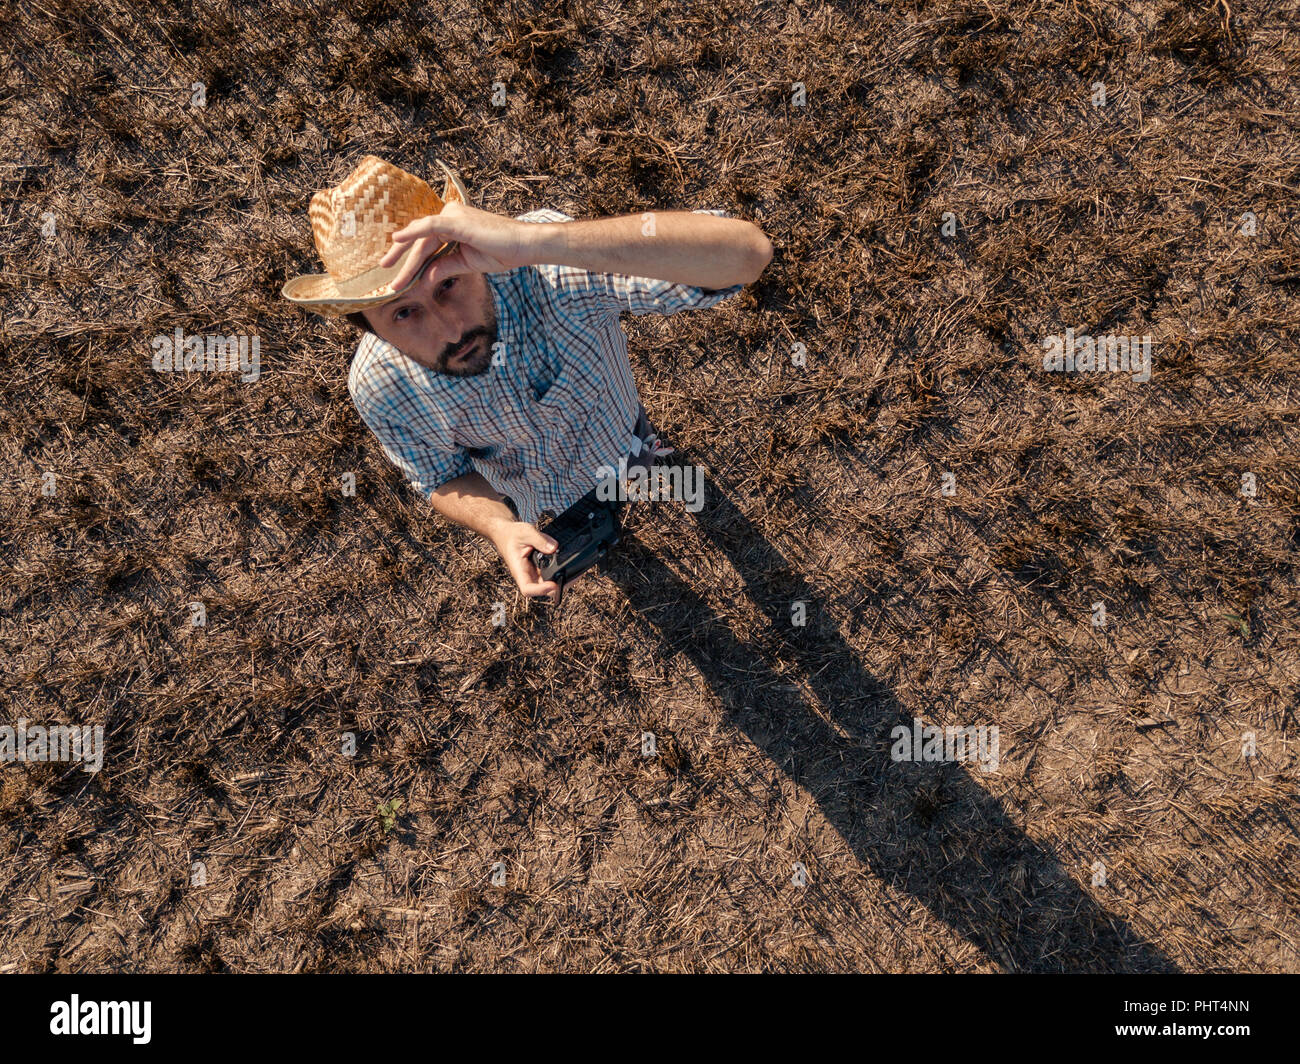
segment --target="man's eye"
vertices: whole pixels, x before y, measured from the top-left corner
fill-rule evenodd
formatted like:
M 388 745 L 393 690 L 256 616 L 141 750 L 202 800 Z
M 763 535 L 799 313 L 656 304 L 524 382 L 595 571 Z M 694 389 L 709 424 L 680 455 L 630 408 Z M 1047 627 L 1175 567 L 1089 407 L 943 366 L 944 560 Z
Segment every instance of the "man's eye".
M 412 308 L 402 308 L 394 314 L 393 319 L 396 322 L 405 320 L 406 316 L 412 312 Z
M 457 279 L 456 277 L 446 278 L 440 290 L 446 292 L 451 287 L 452 287 Z

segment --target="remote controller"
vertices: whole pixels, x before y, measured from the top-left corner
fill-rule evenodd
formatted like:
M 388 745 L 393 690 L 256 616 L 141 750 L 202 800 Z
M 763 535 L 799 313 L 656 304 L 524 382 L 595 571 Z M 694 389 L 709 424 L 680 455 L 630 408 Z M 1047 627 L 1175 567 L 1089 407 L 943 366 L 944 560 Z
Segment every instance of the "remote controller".
M 601 561 L 620 540 L 621 529 L 616 508 L 611 503 L 596 499 L 594 489 L 541 530 L 558 543 L 558 549 L 551 555 L 535 549 L 531 555 L 543 581 L 555 580 L 560 588 L 556 604 L 562 599 L 564 588 L 581 574 Z

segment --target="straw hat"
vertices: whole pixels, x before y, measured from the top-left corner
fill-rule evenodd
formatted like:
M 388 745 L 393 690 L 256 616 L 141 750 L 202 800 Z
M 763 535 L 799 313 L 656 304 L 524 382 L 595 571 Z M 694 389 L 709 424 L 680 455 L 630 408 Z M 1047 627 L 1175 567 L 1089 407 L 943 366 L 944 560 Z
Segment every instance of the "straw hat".
M 401 290 L 393 290 L 392 283 L 414 250 L 414 241 L 392 267 L 380 268 L 379 261 L 392 245 L 391 235 L 419 218 L 440 213 L 445 203 L 454 200 L 468 206 L 468 197 L 460 178 L 439 160 L 435 160 L 447 177 L 441 197 L 423 180 L 374 156 L 368 156 L 336 187 L 314 193 L 308 211 L 314 240 L 327 273 L 296 276 L 282 287 L 283 297 L 306 308 L 328 316 L 339 316 L 391 301 L 416 282 L 415 278 Z M 454 252 L 459 245 L 452 241 L 437 248 L 434 258 Z

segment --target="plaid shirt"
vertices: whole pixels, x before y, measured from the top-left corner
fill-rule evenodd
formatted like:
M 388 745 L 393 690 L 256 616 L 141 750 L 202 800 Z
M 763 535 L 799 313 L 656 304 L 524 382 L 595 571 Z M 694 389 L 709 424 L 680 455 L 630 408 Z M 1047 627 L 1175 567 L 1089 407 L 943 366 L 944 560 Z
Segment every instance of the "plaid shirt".
M 535 524 L 543 512 L 560 513 L 597 485 L 599 469 L 641 449 L 634 430 L 640 408 L 619 313 L 670 315 L 691 308 L 708 308 L 741 291 L 744 285 L 712 290 L 640 277 L 592 272 L 568 266 L 533 265 L 484 276 L 494 301 L 498 325 L 497 363 L 478 376 L 456 377 L 423 368 L 371 333 L 361 339 L 350 367 L 349 390 L 360 416 L 416 490 L 428 495 L 442 483 L 477 470 L 497 492 L 512 500 L 521 520 Z M 554 210 L 538 210 L 517 217 L 524 222 L 568 222 L 574 219 Z M 725 217 L 723 210 L 695 211 Z

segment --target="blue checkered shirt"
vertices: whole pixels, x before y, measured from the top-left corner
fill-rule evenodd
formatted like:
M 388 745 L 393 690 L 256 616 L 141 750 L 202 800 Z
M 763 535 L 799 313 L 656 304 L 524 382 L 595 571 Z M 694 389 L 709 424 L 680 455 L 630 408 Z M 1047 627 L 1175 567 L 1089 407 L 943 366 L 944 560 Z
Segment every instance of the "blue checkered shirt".
M 560 513 L 598 484 L 601 466 L 617 466 L 620 458 L 640 451 L 634 430 L 640 409 L 619 314 L 673 314 L 685 309 L 708 308 L 741 291 L 744 285 L 712 290 L 641 277 L 592 272 L 568 266 L 533 265 L 484 276 L 495 305 L 499 333 L 494 364 L 479 376 L 457 377 L 425 369 L 371 333 L 358 344 L 349 375 L 349 390 L 360 415 L 388 456 L 418 491 L 428 495 L 442 483 L 477 470 L 497 492 L 512 500 L 521 520 L 536 524 L 543 512 Z M 558 211 L 538 210 L 517 217 L 524 222 L 568 222 L 574 219 Z M 725 217 L 724 210 L 695 211 Z

